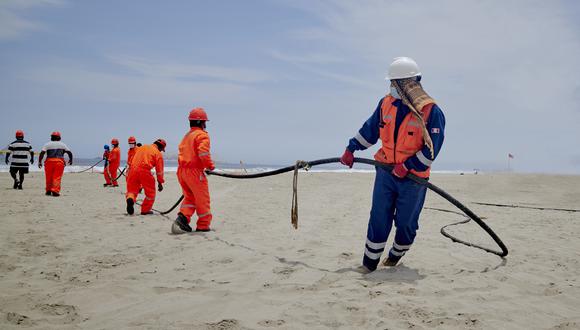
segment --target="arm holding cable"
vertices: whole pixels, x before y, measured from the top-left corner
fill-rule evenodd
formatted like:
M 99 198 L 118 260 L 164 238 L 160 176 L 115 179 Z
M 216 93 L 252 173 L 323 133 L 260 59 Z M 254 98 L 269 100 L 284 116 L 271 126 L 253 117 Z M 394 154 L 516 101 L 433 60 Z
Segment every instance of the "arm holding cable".
M 377 108 L 371 116 L 363 125 L 359 130 L 356 136 L 350 139 L 345 151 L 341 159 L 341 163 L 352 168 L 354 160 L 354 152 L 358 150 L 365 150 L 375 144 L 379 138 L 379 126 L 381 122 L 381 107 L 384 97 L 378 104 Z

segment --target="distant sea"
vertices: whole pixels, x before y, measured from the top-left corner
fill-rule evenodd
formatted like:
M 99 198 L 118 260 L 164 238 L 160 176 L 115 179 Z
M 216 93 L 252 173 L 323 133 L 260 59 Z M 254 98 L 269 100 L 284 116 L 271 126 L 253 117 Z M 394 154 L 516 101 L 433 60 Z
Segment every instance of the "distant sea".
M 217 162 L 216 166 L 218 170 L 254 173 L 272 170 L 288 166 L 293 164 L 283 164 L 279 165 L 273 164 L 244 164 L 242 168 L 241 164 L 223 163 Z M 370 166 L 362 164 L 355 164 L 355 168 L 349 169 L 339 164 L 329 164 L 327 165 L 317 166 L 311 169 L 310 172 L 341 173 L 374 173 L 374 168 Z M 85 170 L 101 160 L 97 158 L 88 159 L 86 158 L 75 158 L 73 166 L 66 166 L 65 171 L 71 173 Z M 433 173 L 458 174 L 478 174 L 477 170 L 434 170 Z M 177 172 L 177 160 L 174 159 L 164 160 L 165 172 Z M 103 165 L 101 163 L 87 172 L 103 173 Z M 38 172 L 43 170 L 38 168 L 36 163 L 30 166 L 30 171 Z M 8 172 L 10 166 L 2 164 L 0 167 L 0 172 Z M 120 170 L 127 164 L 121 162 Z

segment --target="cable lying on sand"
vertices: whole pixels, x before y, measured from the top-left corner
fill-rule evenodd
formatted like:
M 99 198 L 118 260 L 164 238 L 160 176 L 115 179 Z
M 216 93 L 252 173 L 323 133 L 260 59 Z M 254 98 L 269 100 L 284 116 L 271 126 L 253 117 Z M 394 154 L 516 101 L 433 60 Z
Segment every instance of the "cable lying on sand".
M 434 185 L 427 180 L 412 174 L 406 176 L 411 180 L 426 187 L 439 195 L 461 210 L 467 219 L 458 223 L 447 225 L 441 229 L 441 233 L 445 236 L 449 238 L 454 242 L 463 244 L 467 246 L 474 247 L 499 256 L 504 257 L 508 255 L 508 249 L 502 241 L 488 225 L 479 217 L 469 209 L 442 189 Z M 297 229 L 297 177 L 298 169 L 307 169 L 314 166 L 341 162 L 339 158 L 327 158 L 307 162 L 305 161 L 299 161 L 294 165 L 270 171 L 248 174 L 240 174 L 210 171 L 206 174 L 229 178 L 240 179 L 249 179 L 258 178 L 276 175 L 292 171 L 294 171 L 294 190 L 292 216 L 292 224 Z M 494 250 L 459 239 L 445 232 L 444 228 L 452 225 L 469 222 L 471 220 L 475 221 L 481 228 L 483 228 L 499 247 L 501 251 Z M 390 171 L 393 169 L 393 166 L 370 159 L 354 157 L 354 162 L 381 167 Z

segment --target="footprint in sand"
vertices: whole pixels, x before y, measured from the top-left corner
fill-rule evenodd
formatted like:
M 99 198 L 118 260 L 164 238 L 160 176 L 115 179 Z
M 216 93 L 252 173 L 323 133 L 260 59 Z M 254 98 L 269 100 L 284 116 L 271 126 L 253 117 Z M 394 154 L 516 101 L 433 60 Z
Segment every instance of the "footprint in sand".
M 36 309 L 40 310 L 44 314 L 46 315 L 60 317 L 63 324 L 67 324 L 72 323 L 78 320 L 79 316 L 77 307 L 72 305 L 58 304 L 41 304 L 36 306 Z
M 8 312 L 6 315 L 6 320 L 11 324 L 25 326 L 31 326 L 35 323 L 27 316 L 12 312 Z
M 290 267 L 277 267 L 273 269 L 273 271 L 274 273 L 282 276 L 286 278 L 290 277 L 290 275 L 296 271 L 294 268 Z
M 285 321 L 283 320 L 263 320 L 259 322 L 258 321 L 258 325 L 265 327 L 276 327 L 281 326 L 285 324 Z
M 207 327 L 207 329 L 216 330 L 240 329 L 241 328 L 239 323 L 240 322 L 234 319 L 225 319 L 215 323 L 206 323 Z

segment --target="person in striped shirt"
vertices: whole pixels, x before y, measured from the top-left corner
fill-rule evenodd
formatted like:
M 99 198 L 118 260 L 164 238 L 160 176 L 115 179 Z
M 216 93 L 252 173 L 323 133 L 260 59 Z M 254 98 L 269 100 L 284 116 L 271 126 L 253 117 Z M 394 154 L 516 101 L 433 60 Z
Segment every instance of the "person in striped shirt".
M 22 185 L 24 180 L 24 175 L 29 172 L 29 164 L 33 164 L 34 160 L 34 152 L 32 151 L 32 147 L 30 143 L 24 140 L 24 132 L 21 130 L 17 130 L 15 136 L 17 139 L 8 146 L 8 151 L 5 158 L 5 163 L 10 165 L 10 174 L 14 181 L 13 188 L 22 190 L 23 189 Z

